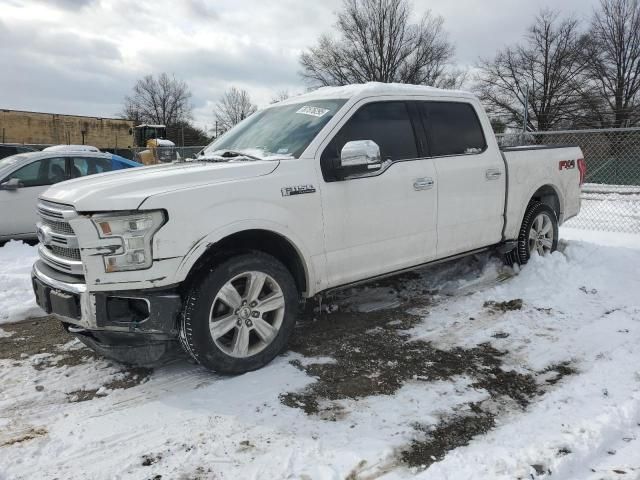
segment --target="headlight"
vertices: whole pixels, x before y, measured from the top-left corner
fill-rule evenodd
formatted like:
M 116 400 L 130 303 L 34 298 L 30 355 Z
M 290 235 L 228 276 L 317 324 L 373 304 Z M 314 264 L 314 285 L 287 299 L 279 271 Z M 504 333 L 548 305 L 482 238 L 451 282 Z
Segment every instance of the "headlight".
M 92 220 L 101 238 L 114 238 L 121 239 L 122 247 L 104 255 L 105 272 L 113 272 L 145 269 L 150 267 L 152 263 L 152 250 L 151 245 L 153 236 L 165 222 L 166 218 L 164 211 L 147 211 L 131 214 L 99 214 L 93 215 Z

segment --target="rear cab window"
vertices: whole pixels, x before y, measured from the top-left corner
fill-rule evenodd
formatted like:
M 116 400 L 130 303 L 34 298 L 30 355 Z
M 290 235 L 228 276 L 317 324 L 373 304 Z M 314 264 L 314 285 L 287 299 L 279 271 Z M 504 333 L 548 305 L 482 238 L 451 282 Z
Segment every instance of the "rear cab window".
M 434 101 L 418 102 L 426 128 L 430 157 L 476 154 L 483 152 L 487 146 L 483 130 L 478 116 L 472 104 L 464 102 Z

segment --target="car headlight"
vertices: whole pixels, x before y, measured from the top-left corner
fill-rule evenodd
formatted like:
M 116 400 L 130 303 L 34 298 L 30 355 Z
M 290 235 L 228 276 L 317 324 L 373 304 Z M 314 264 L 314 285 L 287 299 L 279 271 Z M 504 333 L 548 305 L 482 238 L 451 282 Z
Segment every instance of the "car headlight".
M 92 220 L 101 238 L 108 238 L 121 239 L 122 247 L 104 255 L 105 272 L 113 272 L 146 269 L 152 265 L 152 240 L 154 235 L 166 221 L 166 214 L 160 210 L 154 211 L 142 211 L 138 213 L 114 214 L 96 214 L 92 216 Z

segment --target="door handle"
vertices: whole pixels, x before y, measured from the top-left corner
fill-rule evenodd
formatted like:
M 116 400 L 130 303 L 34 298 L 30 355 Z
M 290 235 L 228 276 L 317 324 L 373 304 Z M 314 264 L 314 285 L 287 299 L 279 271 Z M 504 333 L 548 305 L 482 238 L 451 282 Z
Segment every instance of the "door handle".
M 429 177 L 425 177 L 423 178 L 419 178 L 414 180 L 413 186 L 414 190 L 418 191 L 431 189 L 434 185 L 435 183 L 433 179 Z
M 500 178 L 502 174 L 501 170 L 495 169 L 489 169 L 485 171 L 485 176 L 487 180 L 496 180 Z

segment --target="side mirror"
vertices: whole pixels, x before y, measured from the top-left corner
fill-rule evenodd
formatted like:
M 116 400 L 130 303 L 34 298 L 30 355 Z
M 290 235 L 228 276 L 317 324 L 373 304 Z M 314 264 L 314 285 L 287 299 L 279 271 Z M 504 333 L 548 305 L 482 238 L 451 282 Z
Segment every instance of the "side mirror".
M 11 178 L 0 184 L 0 189 L 5 190 L 17 190 L 21 185 L 21 183 L 19 179 L 15 178 Z
M 379 146 L 371 140 L 348 141 L 343 147 L 341 151 L 339 169 L 342 177 L 352 174 L 363 173 L 381 168 L 381 155 Z

